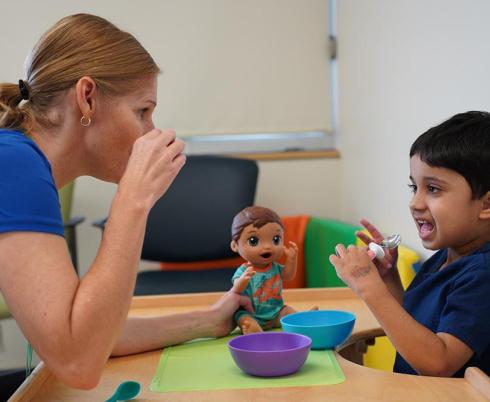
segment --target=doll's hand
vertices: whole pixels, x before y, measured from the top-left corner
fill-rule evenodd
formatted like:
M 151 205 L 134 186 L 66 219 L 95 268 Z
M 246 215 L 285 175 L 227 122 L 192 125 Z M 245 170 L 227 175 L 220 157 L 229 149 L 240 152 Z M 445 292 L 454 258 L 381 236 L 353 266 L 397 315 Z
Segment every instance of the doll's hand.
M 235 280 L 232 289 L 235 293 L 241 294 L 247 287 L 251 279 L 256 273 L 251 263 L 247 261 L 246 265 L 246 269 L 245 270 L 240 277 Z
M 398 257 L 398 248 L 393 249 L 384 249 L 385 253 L 385 257 L 382 259 L 374 259 L 373 262 L 377 268 L 380 276 L 384 279 L 393 273 L 393 266 L 396 270 L 396 265 Z M 384 237 L 378 230 L 375 226 L 365 219 L 361 219 L 360 222 L 368 231 L 372 237 L 372 238 L 362 232 L 356 232 L 356 236 L 367 245 L 371 242 L 376 242 L 374 243 L 380 244 Z
M 292 280 L 296 274 L 297 264 L 298 247 L 294 242 L 290 241 L 289 243 L 289 247 L 283 246 L 283 250 L 286 257 L 283 273 L 283 280 Z
M 293 262 L 293 264 L 296 260 L 298 252 L 298 247 L 295 242 L 289 241 L 289 247 L 283 246 L 284 253 L 286 256 L 286 261 Z

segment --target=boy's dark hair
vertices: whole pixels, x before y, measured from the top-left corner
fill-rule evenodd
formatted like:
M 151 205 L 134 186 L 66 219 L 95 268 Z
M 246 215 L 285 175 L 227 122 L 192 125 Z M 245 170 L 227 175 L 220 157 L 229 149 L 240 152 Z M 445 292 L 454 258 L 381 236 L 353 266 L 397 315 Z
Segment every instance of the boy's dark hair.
M 284 225 L 281 219 L 277 213 L 268 208 L 257 206 L 252 206 L 244 209 L 234 217 L 231 230 L 232 240 L 238 242 L 239 239 L 244 229 L 252 223 L 255 228 L 260 228 L 269 223 L 276 223 L 280 225 L 282 229 L 284 229 Z
M 490 113 L 483 111 L 468 111 L 454 116 L 440 124 L 431 128 L 417 138 L 410 148 L 410 157 L 417 155 L 424 162 L 433 167 L 441 167 L 455 171 L 464 177 L 470 186 L 473 199 L 478 199 L 490 190 Z

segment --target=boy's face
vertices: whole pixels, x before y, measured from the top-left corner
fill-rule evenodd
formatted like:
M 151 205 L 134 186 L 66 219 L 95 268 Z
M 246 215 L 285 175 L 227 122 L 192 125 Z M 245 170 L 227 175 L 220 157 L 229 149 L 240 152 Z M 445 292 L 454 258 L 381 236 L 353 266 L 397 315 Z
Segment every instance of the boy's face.
M 232 240 L 231 247 L 233 251 L 238 253 L 241 257 L 250 262 L 256 267 L 263 268 L 272 262 L 280 258 L 283 252 L 283 230 L 279 224 L 275 223 L 267 223 L 259 229 L 251 224 L 244 228 L 237 242 Z
M 471 189 L 465 178 L 455 171 L 446 168 L 432 167 L 421 160 L 417 154 L 410 159 L 410 177 L 414 194 L 410 204 L 410 209 L 424 247 L 433 250 L 444 248 L 452 249 L 461 255 L 467 254 L 482 244 L 488 236 L 488 220 L 484 220 L 479 217 L 482 210 L 483 199 L 472 199 Z

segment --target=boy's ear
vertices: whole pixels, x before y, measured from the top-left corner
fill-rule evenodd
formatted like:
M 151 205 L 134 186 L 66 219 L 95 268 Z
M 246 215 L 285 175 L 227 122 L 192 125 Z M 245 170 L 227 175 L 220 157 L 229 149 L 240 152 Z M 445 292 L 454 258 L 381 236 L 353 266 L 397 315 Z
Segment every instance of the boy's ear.
M 236 253 L 238 253 L 238 245 L 236 241 L 234 240 L 232 240 L 230 244 L 230 246 L 231 250 L 235 252 Z
M 479 217 L 482 219 L 490 219 L 490 191 L 488 191 L 482 198 L 482 209 L 480 212 Z

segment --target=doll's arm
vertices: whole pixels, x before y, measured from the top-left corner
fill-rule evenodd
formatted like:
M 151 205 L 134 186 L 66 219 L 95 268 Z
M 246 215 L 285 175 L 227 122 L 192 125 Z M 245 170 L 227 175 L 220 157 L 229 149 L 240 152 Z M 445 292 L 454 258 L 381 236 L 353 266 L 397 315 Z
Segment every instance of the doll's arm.
M 293 242 L 289 240 L 289 247 L 284 246 L 284 252 L 286 256 L 286 260 L 283 273 L 283 280 L 289 280 L 293 279 L 296 273 L 297 265 L 297 259 L 298 249 L 297 245 Z
M 235 280 L 233 284 L 232 291 L 239 294 L 243 293 L 247 287 L 251 279 L 255 274 L 256 272 L 251 265 L 250 266 L 248 262 L 247 267 L 240 277 L 236 279 Z

